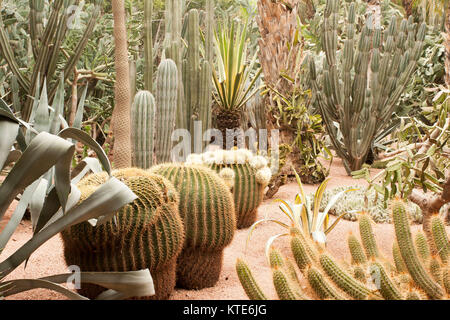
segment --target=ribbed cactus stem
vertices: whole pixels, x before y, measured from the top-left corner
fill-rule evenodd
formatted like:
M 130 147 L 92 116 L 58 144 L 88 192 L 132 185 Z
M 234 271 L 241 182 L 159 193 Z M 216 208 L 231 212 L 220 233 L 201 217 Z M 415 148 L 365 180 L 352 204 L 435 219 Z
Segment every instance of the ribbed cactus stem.
M 371 292 L 369 289 L 356 280 L 339 266 L 329 254 L 324 253 L 319 256 L 320 264 L 326 273 L 340 289 L 355 299 L 363 300 L 367 298 Z
M 152 24 L 153 4 L 153 0 L 144 0 L 144 54 L 145 64 L 144 75 L 145 87 L 144 85 L 145 90 L 152 92 L 153 88 L 153 33 Z
M 367 276 L 365 270 L 361 267 L 363 266 L 358 265 L 353 268 L 353 272 L 355 279 L 365 284 L 367 281 Z
M 367 262 L 367 259 L 363 249 L 359 241 L 353 234 L 349 234 L 348 237 L 348 245 L 352 258 L 352 264 L 363 264 Z
M 252 274 L 252 273 L 247 264 L 243 259 L 237 259 L 236 266 L 236 270 L 241 284 L 250 300 L 267 300 L 265 295 L 257 283 Z
M 417 285 L 426 292 L 428 296 L 433 299 L 441 299 L 444 294 L 443 290 L 439 284 L 438 284 L 430 277 L 421 263 L 417 253 L 415 249 L 412 237 L 405 203 L 400 200 L 395 200 L 392 205 L 393 215 L 393 219 L 397 242 L 404 262 L 412 278 Z
M 400 252 L 400 250 L 397 243 L 395 241 L 393 244 L 393 257 L 395 266 L 398 273 L 403 273 L 407 272 L 407 269 Z
M 367 214 L 362 214 L 359 220 L 359 227 L 362 243 L 368 258 L 375 258 L 379 257 L 379 253 L 372 227 L 372 223 L 371 220 Z
M 171 141 L 172 134 L 175 128 L 176 120 L 177 93 L 178 83 L 178 73 L 176 65 L 173 60 L 167 59 L 162 61 L 158 68 L 157 81 L 157 92 L 156 97 L 157 117 L 156 124 L 157 128 L 156 135 L 156 147 L 155 145 L 157 163 L 169 162 L 171 159 L 171 154 L 173 142 Z
M 314 262 L 308 253 L 306 248 L 305 247 L 305 243 L 297 236 L 293 236 L 295 237 L 291 237 L 291 250 L 297 265 L 302 272 L 310 265 Z
M 443 285 L 448 295 L 449 294 L 450 296 L 450 266 L 448 266 L 443 270 L 442 279 Z
M 420 257 L 421 258 L 423 262 L 427 262 L 429 259 L 431 255 L 430 250 L 427 239 L 424 233 L 419 231 L 416 235 L 415 240 L 415 244 Z
M 140 91 L 135 96 L 131 111 L 132 131 L 133 153 L 133 166 L 144 169 L 147 169 L 154 165 L 156 161 L 155 156 L 155 137 L 156 115 L 156 109 L 155 100 L 152 94 L 147 91 Z
M 300 296 L 296 295 L 291 283 L 290 282 L 287 276 L 283 270 L 275 268 L 277 269 L 272 269 L 273 282 L 278 296 L 280 300 L 300 300 Z
M 403 298 L 401 293 L 399 289 L 395 285 L 388 275 L 383 265 L 379 262 L 373 261 L 370 265 L 370 269 L 372 280 L 384 299 L 389 300 L 402 300 Z
M 434 242 L 438 253 L 442 261 L 445 265 L 449 261 L 450 255 L 450 244 L 444 224 L 444 223 L 438 215 L 434 215 L 431 220 L 431 229 Z
M 328 282 L 327 278 L 322 274 L 320 270 L 314 267 L 309 267 L 306 272 L 306 276 L 309 284 L 319 298 L 323 300 L 327 299 L 338 300 L 345 300 L 344 296 L 340 294 L 336 288 L 332 284 Z

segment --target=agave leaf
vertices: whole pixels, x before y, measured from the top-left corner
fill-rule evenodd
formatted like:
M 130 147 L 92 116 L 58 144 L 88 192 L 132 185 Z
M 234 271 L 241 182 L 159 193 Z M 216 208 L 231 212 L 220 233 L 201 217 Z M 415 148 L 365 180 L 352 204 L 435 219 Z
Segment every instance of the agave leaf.
M 67 211 L 65 215 L 44 228 L 7 259 L 0 263 L 0 273 L 4 276 L 8 274 L 17 267 L 31 255 L 38 248 L 49 239 L 63 230 L 71 226 L 87 220 L 96 218 L 101 216 L 106 217 L 114 214 L 125 205 L 135 200 L 137 197 L 127 186 L 112 176 L 109 180 L 102 185 L 89 197 L 77 206 Z
M 50 125 L 49 132 L 53 134 L 57 134 L 59 132 L 61 124 L 61 117 L 60 117 L 64 109 L 64 74 L 61 74 L 59 84 L 57 89 L 56 94 L 53 100 L 54 101 L 53 106 L 53 111 L 51 112 L 50 119 Z
M 73 145 L 67 141 L 58 137 L 45 132 L 38 134 L 32 141 L 21 157 L 16 163 L 0 187 L 0 219 L 3 217 L 12 200 L 28 186 L 32 184 L 37 179 L 47 172 L 50 168 L 58 162 L 63 155 L 69 152 L 73 152 Z
M 0 143 L 0 169 L 2 169 L 6 163 L 12 147 L 15 141 L 18 134 L 19 128 L 19 124 L 3 117 L 2 118 L 0 114 L 0 132 L 1 136 Z
M 39 180 L 36 180 L 35 182 L 26 188 L 10 219 L 8 223 L 5 227 L 0 234 L 0 254 L 1 254 L 20 222 L 21 222 L 26 210 L 37 187 L 39 183 Z
M 87 298 L 80 295 L 60 285 L 46 280 L 38 279 L 16 279 L 18 280 L 5 281 L 4 284 L 8 286 L 4 289 L 0 288 L 0 296 L 7 297 L 18 293 L 40 288 L 51 290 L 62 294 L 68 298 L 72 300 L 88 300 Z
M 94 140 L 85 132 L 75 128 L 66 128 L 58 134 L 61 138 L 68 139 L 68 138 L 79 141 L 88 146 L 96 153 L 103 167 L 107 173 L 111 176 L 111 165 L 107 156 L 105 152 L 99 144 Z
M 334 228 L 338 223 L 347 213 L 346 211 L 345 213 L 343 213 L 336 218 L 336 219 L 329 228 L 326 228 L 325 233 L 325 235 L 328 235 Z
M 31 217 L 32 227 L 34 231 L 44 204 L 46 195 L 48 187 L 48 180 L 42 178 L 35 181 L 32 186 L 37 182 L 37 185 L 34 191 L 29 204 Z
M 279 238 L 283 236 L 289 236 L 289 233 L 284 233 L 282 234 L 278 234 L 271 237 L 270 237 L 266 243 L 265 249 L 265 253 L 268 261 L 270 256 L 270 250 L 274 241 Z M 270 265 L 270 261 L 269 261 L 269 265 Z
M 81 129 L 85 103 L 88 87 L 88 85 L 86 85 L 84 89 L 81 97 L 79 101 L 78 107 L 75 116 L 74 121 L 72 127 L 74 128 Z
M 72 172 L 72 176 L 76 173 L 75 177 L 72 178 L 71 182 L 72 184 L 76 184 L 90 171 L 94 173 L 98 173 L 102 172 L 102 168 L 100 162 L 97 158 L 87 157 L 82 160 Z
M 38 104 L 34 120 L 34 128 L 39 132 L 49 132 L 50 128 L 50 120 L 48 100 L 47 93 L 46 79 L 44 79 L 44 82 L 41 95 Z
M 312 231 L 317 231 L 318 227 L 319 229 L 323 222 L 324 221 L 320 221 L 319 213 L 320 205 L 324 193 L 327 185 L 330 180 L 330 178 L 326 178 L 320 185 L 317 189 L 314 196 L 313 214 L 313 218 Z
M 285 200 L 281 199 L 276 199 L 272 201 L 275 202 L 280 202 L 282 203 L 279 207 L 286 216 L 293 222 L 295 221 L 293 209 L 292 208 Z
M 295 169 L 296 168 L 293 168 L 296 179 L 299 187 L 300 193 L 300 198 L 302 202 L 300 203 L 305 203 L 306 201 L 306 197 L 301 180 L 298 174 Z

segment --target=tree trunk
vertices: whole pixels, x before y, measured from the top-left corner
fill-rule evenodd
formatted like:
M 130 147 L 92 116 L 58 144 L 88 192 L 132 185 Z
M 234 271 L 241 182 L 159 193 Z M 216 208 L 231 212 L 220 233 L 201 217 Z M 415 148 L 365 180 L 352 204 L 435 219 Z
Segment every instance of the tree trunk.
M 450 87 L 450 0 L 446 7 L 445 18 L 446 39 L 445 42 L 445 79 L 447 87 Z
M 114 160 L 114 166 L 117 168 L 125 168 L 131 166 L 131 126 L 130 103 L 131 99 L 129 67 L 127 38 L 124 0 L 112 0 L 112 9 L 114 21 L 115 57 L 116 78 L 115 89 L 115 103 L 112 120 L 112 127 L 114 138 L 114 148 L 113 152 Z

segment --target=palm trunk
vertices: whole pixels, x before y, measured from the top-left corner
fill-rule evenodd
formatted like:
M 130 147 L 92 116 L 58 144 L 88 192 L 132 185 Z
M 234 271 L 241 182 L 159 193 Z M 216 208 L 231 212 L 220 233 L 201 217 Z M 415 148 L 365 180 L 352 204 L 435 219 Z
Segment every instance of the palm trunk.
M 125 20 L 126 12 L 125 14 L 124 0 L 112 0 L 112 9 L 114 20 L 115 57 L 116 76 L 115 91 L 115 103 L 112 120 L 112 128 L 114 136 L 114 147 L 113 151 L 114 159 L 114 166 L 117 168 L 125 168 L 131 166 L 131 126 L 130 103 L 131 99 L 128 51 L 127 36 Z
M 445 42 L 445 79 L 447 87 L 450 87 L 450 2 L 449 2 L 446 9 L 445 16 L 446 41 Z

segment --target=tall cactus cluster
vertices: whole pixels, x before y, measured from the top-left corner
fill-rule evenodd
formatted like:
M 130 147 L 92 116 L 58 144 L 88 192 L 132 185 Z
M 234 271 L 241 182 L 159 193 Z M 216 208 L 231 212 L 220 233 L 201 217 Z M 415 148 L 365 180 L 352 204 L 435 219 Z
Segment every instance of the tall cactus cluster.
M 178 78 L 178 70 L 173 60 L 165 59 L 160 64 L 157 71 L 156 94 L 156 101 L 152 94 L 148 91 L 141 91 L 136 94 L 132 108 L 132 140 L 134 149 L 133 152 L 133 165 L 146 170 L 156 163 L 161 163 L 170 161 L 172 147 L 171 136 L 176 124 L 176 113 Z
M 356 34 L 358 29 L 355 23 L 355 3 L 351 1 L 328 0 L 324 14 L 322 41 L 326 57 L 322 72 L 317 72 L 313 56 L 309 57 L 311 84 L 313 93 L 334 147 L 344 162 L 348 173 L 360 169 L 366 160 L 375 137 L 388 123 L 400 97 L 411 79 L 423 50 L 426 25 L 417 26 L 412 16 L 407 20 L 398 21 L 397 17 L 393 17 L 388 28 L 382 30 L 380 26 L 374 24 L 373 16 L 367 19 L 365 26 L 361 28 L 360 34 Z M 339 5 L 348 5 L 348 13 L 347 22 L 340 37 L 344 39 L 342 49 L 338 51 Z M 337 130 L 341 131 L 342 139 L 337 138 L 341 135 Z M 335 124 L 339 123 L 339 130 Z
M 422 233 L 418 233 L 414 242 L 411 233 L 406 204 L 401 199 L 395 199 L 391 205 L 392 215 L 396 237 L 393 247 L 393 264 L 380 254 L 371 226 L 371 220 L 367 215 L 363 216 L 359 224 L 362 242 L 352 234 L 348 235 L 348 244 L 352 259 L 351 264 L 339 262 L 323 248 L 314 243 L 309 237 L 305 237 L 299 230 L 293 228 L 290 235 L 291 250 L 294 260 L 304 277 L 313 293 L 310 298 L 298 281 L 289 259 L 285 258 L 280 251 L 270 246 L 268 256 L 273 275 L 274 286 L 279 299 L 323 299 L 342 300 L 346 299 L 373 300 L 385 299 L 390 300 L 450 299 L 450 266 L 448 262 L 448 254 L 450 245 L 446 231 L 442 221 L 437 215 L 433 219 L 433 239 L 430 239 L 442 254 L 435 256 L 431 256 L 427 241 Z M 236 264 L 237 274 L 246 293 L 250 299 L 267 299 L 267 295 L 260 288 L 249 267 L 241 257 Z
M 173 185 L 166 179 L 160 176 L 151 174 L 141 169 L 124 169 L 113 171 L 112 175 L 125 183 L 138 197 L 134 202 L 121 209 L 117 214 L 115 223 L 112 221 L 100 226 L 95 227 L 87 222 L 75 225 L 62 232 L 62 237 L 64 244 L 64 253 L 67 264 L 79 266 L 82 271 L 134 271 L 148 268 L 153 278 L 156 295 L 148 298 L 155 299 L 167 299 L 175 287 L 176 281 L 176 261 L 183 247 L 185 237 L 183 223 L 178 212 L 178 195 Z M 106 173 L 89 175 L 77 185 L 81 192 L 81 201 L 91 195 L 108 177 Z M 93 285 L 83 285 L 79 293 L 94 299 L 102 290 L 101 287 Z
M 179 194 L 179 212 L 184 224 L 186 238 L 183 249 L 178 258 L 177 267 L 177 286 L 189 289 L 199 289 L 213 286 L 218 280 L 222 268 L 223 250 L 232 240 L 236 227 L 236 221 L 233 198 L 228 186 L 215 172 L 210 169 L 200 165 L 168 164 L 161 164 L 150 169 L 149 173 L 160 175 L 166 178 L 176 186 Z
M 191 154 L 187 159 L 186 164 L 201 164 L 209 167 L 218 173 L 231 188 L 234 198 L 237 222 L 237 228 L 241 229 L 249 227 L 256 221 L 257 209 L 263 200 L 264 191 L 270 181 L 272 175 L 266 157 L 254 155 L 250 150 L 242 149 L 237 150 L 225 150 L 211 151 L 201 154 Z

